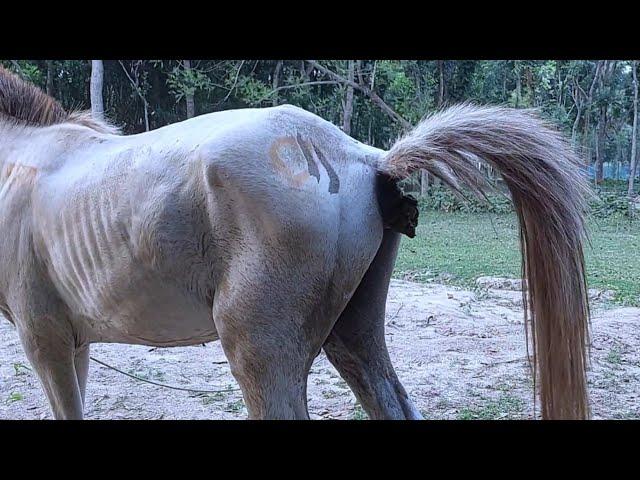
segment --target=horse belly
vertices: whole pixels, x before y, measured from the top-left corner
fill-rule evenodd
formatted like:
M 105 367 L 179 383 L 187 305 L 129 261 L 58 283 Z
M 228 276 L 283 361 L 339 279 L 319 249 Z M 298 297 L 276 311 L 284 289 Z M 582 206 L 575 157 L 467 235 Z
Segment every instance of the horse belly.
M 117 305 L 103 305 L 101 309 L 103 314 L 89 317 L 83 316 L 82 321 L 89 331 L 90 342 L 109 342 L 139 344 L 154 346 L 184 346 L 204 343 L 218 339 L 212 315 L 211 307 L 193 295 L 176 286 L 157 278 L 148 278 L 141 282 L 136 282 L 136 287 L 126 294 L 120 291 Z

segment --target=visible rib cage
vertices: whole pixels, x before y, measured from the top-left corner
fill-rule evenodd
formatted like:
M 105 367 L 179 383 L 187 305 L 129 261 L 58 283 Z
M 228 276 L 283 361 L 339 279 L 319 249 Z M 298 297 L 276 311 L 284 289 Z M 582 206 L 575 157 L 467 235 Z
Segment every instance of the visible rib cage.
M 543 419 L 580 419 L 589 417 L 585 371 L 588 336 L 589 312 L 582 243 L 585 235 L 584 218 L 588 186 L 580 171 L 578 159 L 562 136 L 531 112 L 500 107 L 481 107 L 465 104 L 455 106 L 426 118 L 411 132 L 394 145 L 380 164 L 380 170 L 396 178 L 404 178 L 417 169 L 427 170 L 460 194 L 465 188 L 481 198 L 493 187 L 478 167 L 478 162 L 485 162 L 500 172 L 510 192 L 519 221 L 523 272 L 527 287 L 523 291 L 526 323 L 530 331 L 533 353 L 534 379 L 539 382 Z

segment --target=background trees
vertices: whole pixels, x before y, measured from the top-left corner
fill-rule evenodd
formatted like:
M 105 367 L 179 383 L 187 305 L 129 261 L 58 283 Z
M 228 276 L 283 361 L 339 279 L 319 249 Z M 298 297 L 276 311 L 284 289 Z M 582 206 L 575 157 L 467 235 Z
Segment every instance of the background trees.
M 94 97 L 94 109 L 99 112 L 98 97 L 90 96 L 101 76 L 104 115 L 123 128 L 125 133 L 138 133 L 209 112 L 242 107 L 263 107 L 287 103 L 298 105 L 317 114 L 339 126 L 358 140 L 386 149 L 399 135 L 426 114 L 444 105 L 462 101 L 505 104 L 519 108 L 535 107 L 559 125 L 582 154 L 594 183 L 609 178 L 628 180 L 630 169 L 638 154 L 634 139 L 637 135 L 637 101 L 636 62 L 609 60 L 546 60 L 393 61 L 385 60 L 116 60 L 93 61 L 71 60 L 3 60 L 2 64 L 37 84 L 60 100 L 67 109 L 90 108 Z M 424 189 L 429 180 L 424 176 L 421 181 Z
M 90 91 L 91 109 L 92 115 L 98 119 L 102 119 L 104 115 L 103 90 L 104 76 L 103 60 L 92 60 L 91 69 Z M 52 77 L 52 72 L 48 68 L 47 77 L 47 83 L 49 83 L 49 78 Z

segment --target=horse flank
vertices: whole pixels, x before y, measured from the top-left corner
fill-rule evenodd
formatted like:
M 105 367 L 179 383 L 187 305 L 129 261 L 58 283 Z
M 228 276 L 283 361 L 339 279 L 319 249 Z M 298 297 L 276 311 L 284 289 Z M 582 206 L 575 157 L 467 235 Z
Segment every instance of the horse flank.
M 78 111 L 68 112 L 53 98 L 45 93 L 36 86 L 24 80 L 0 65 L 0 119 L 10 124 L 17 125 L 43 127 L 65 123 L 69 123 L 87 127 L 100 133 L 111 134 L 120 134 L 119 129 L 105 121 L 99 120 L 92 117 L 89 111 Z

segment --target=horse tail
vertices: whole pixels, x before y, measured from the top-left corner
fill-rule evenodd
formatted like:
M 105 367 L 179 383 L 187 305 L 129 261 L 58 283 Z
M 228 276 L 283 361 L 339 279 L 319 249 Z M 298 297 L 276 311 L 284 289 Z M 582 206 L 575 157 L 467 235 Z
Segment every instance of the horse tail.
M 527 285 L 522 289 L 528 348 L 530 337 L 532 350 L 530 360 L 533 370 L 534 385 L 539 384 L 542 419 L 586 419 L 590 416 L 586 380 L 587 347 L 589 340 L 589 310 L 583 252 L 588 184 L 580 171 L 578 158 L 560 134 L 530 111 L 496 107 L 484 107 L 462 104 L 434 114 L 422 120 L 415 129 L 396 142 L 381 160 L 378 168 L 382 174 L 399 180 L 420 169 L 428 171 L 458 193 L 463 195 L 466 190 L 484 199 L 491 186 L 480 169 L 483 162 L 499 172 L 510 192 L 518 219 L 522 257 L 522 273 Z

